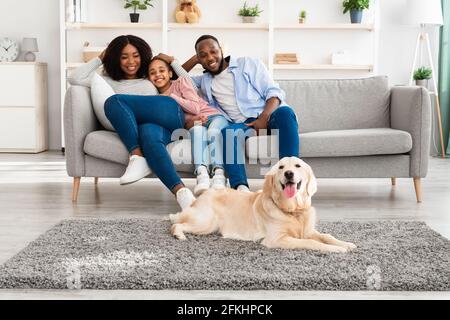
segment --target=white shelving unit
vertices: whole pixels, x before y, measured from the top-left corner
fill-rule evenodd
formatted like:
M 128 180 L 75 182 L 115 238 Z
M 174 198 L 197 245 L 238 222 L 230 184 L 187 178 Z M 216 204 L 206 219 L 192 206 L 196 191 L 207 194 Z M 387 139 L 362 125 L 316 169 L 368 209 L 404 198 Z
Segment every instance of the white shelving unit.
M 273 67 L 274 70 L 354 70 L 373 71 L 373 65 L 344 65 L 322 64 L 313 64 L 309 65 L 303 64 L 274 64 Z
M 61 106 L 64 102 L 64 94 L 67 87 L 66 79 L 68 71 L 82 64 L 80 34 L 96 34 L 91 38 L 96 39 L 108 35 L 109 41 L 119 34 L 134 33 L 149 40 L 155 53 L 162 52 L 175 55 L 182 61 L 194 53 L 193 42 L 196 36 L 206 33 L 216 35 L 233 49 L 226 52 L 236 56 L 247 55 L 257 56 L 265 63 L 269 71 L 275 79 L 285 79 L 308 78 L 312 75 L 316 78 L 337 78 L 367 76 L 377 73 L 379 6 L 378 0 L 371 0 L 372 16 L 370 21 L 359 24 L 343 23 L 342 19 L 318 20 L 300 24 L 296 23 L 298 12 L 285 12 L 289 19 L 280 18 L 279 12 L 289 1 L 293 7 L 301 4 L 293 0 L 276 1 L 272 0 L 255 0 L 250 4 L 259 3 L 263 13 L 260 22 L 253 24 L 239 23 L 235 9 L 243 4 L 244 0 L 229 0 L 230 9 L 224 9 L 219 13 L 211 8 L 216 4 L 208 0 L 197 0 L 198 5 L 202 8 L 203 15 L 199 24 L 179 24 L 174 22 L 173 11 L 176 2 L 169 0 L 154 0 L 155 8 L 150 9 L 153 15 L 149 22 L 135 23 L 126 22 L 128 14 L 120 6 L 113 13 L 108 5 L 108 13 L 101 19 L 84 23 L 66 22 L 66 0 L 60 0 L 61 78 Z M 328 45 L 327 37 L 336 42 L 334 38 L 343 39 L 348 42 L 356 39 L 363 43 L 364 53 L 358 52 L 361 57 L 371 56 L 370 61 L 357 61 L 351 65 L 332 65 L 329 57 L 334 49 L 323 48 L 314 41 L 320 37 L 322 43 Z M 301 49 L 300 64 L 273 64 L 275 53 L 284 52 L 295 52 Z M 317 2 L 323 2 L 323 6 L 330 6 L 333 12 L 341 12 L 341 0 L 305 0 L 302 5 L 317 6 Z M 74 53 L 72 38 L 77 38 L 79 54 Z M 104 0 L 95 0 L 95 6 L 99 7 Z M 201 68 L 197 68 L 192 72 L 200 72 Z M 309 12 L 318 10 L 312 8 Z M 108 20 L 106 17 L 114 17 Z M 355 48 L 351 45 L 350 50 Z
M 44 151 L 48 149 L 48 103 L 47 64 L 38 62 L 0 62 L 0 86 L 2 89 L 0 96 L 0 152 L 37 153 Z

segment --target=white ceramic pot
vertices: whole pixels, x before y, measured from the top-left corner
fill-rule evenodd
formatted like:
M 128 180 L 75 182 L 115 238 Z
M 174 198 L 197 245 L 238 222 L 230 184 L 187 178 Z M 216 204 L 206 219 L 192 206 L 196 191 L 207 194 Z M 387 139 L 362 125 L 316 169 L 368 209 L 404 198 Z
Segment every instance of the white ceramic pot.
M 243 19 L 243 23 L 255 23 L 256 21 L 256 17 L 254 16 L 243 16 L 242 19 Z
M 428 79 L 424 79 L 422 80 L 415 80 L 417 86 L 421 86 L 427 88 L 428 86 Z

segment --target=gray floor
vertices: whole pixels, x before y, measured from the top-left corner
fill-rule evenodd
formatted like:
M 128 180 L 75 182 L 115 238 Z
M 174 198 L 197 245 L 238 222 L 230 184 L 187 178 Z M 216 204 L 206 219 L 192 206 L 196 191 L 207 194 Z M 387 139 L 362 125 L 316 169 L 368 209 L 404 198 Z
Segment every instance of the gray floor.
M 176 212 L 178 208 L 171 194 L 156 180 L 145 180 L 129 186 L 120 187 L 117 179 L 100 179 L 98 187 L 94 185 L 93 179 L 84 179 L 81 184 L 78 203 L 74 205 L 71 201 L 72 181 L 65 172 L 64 158 L 60 152 L 48 152 L 35 155 L 13 154 L 0 154 L 0 263 L 4 262 L 23 248 L 30 242 L 63 219 L 74 217 L 149 217 L 157 219 L 165 218 L 168 213 Z M 423 196 L 423 203 L 416 204 L 412 179 L 397 179 L 397 186 L 391 188 L 390 179 L 318 179 L 318 191 L 313 200 L 320 220 L 363 220 L 386 219 L 425 221 L 429 226 L 450 239 L 450 159 L 431 158 L 428 177 L 422 180 Z M 0 299 L 202 299 L 308 299 L 313 298 L 332 299 L 336 298 L 345 299 L 361 298 L 372 299 L 450 299 L 450 292 L 439 293 L 429 292 L 418 293 L 406 292 L 296 292 L 274 291 L 97 291 L 0 290 Z M 258 180 L 250 180 L 251 188 L 255 190 L 261 188 L 262 182 Z M 189 187 L 193 187 L 194 180 L 189 179 L 185 181 Z

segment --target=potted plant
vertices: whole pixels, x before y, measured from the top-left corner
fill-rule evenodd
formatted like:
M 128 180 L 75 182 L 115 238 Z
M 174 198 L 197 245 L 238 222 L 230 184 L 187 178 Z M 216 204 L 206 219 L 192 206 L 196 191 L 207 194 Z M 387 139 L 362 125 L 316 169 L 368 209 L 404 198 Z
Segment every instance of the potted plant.
M 257 3 L 254 7 L 247 7 L 247 3 L 245 1 L 244 5 L 239 11 L 238 15 L 241 16 L 242 16 L 244 24 L 245 23 L 253 23 L 256 21 L 256 17 L 259 17 L 260 13 L 264 11 L 260 10 L 259 11 L 259 7 Z
M 144 10 L 148 9 L 149 6 L 154 7 L 151 3 L 152 0 L 125 0 L 125 3 L 124 8 L 127 9 L 132 7 L 134 11 L 133 13 L 130 13 L 130 22 L 135 23 L 139 22 L 139 13 L 137 13 L 137 10 Z
M 299 23 L 303 24 L 304 22 L 305 24 L 306 18 L 306 11 L 304 10 L 302 10 L 299 15 Z
M 420 86 L 427 87 L 428 83 L 428 79 L 430 79 L 432 74 L 432 70 L 430 68 L 422 67 L 421 67 L 414 71 L 413 79 L 415 80 L 417 86 Z
M 361 23 L 363 11 L 364 9 L 368 9 L 369 7 L 370 0 L 344 0 L 343 3 L 344 10 L 343 12 L 344 14 L 350 11 L 351 23 Z

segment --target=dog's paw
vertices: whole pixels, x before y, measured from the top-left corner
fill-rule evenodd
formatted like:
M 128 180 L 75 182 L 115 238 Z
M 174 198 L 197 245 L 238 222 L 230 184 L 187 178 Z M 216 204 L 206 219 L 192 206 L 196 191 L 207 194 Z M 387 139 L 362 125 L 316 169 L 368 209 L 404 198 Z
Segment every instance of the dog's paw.
M 344 245 L 345 248 L 349 251 L 356 249 L 358 247 L 354 244 L 349 242 L 345 242 Z
M 185 240 L 187 239 L 185 235 L 183 234 L 174 234 L 173 236 L 178 240 Z
M 169 214 L 168 216 L 169 220 L 173 223 L 176 223 L 178 219 L 179 215 L 179 213 L 175 214 Z
M 347 252 L 347 249 L 343 247 L 332 245 L 327 245 L 326 249 L 325 250 L 326 252 L 339 253 L 343 253 Z

